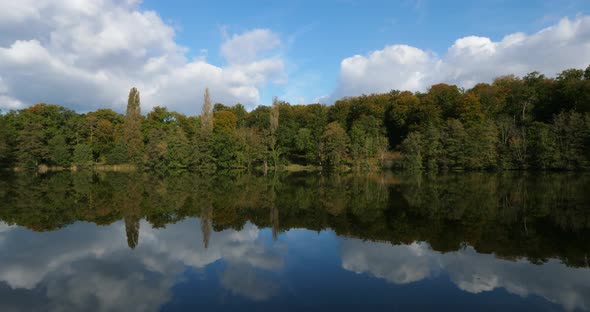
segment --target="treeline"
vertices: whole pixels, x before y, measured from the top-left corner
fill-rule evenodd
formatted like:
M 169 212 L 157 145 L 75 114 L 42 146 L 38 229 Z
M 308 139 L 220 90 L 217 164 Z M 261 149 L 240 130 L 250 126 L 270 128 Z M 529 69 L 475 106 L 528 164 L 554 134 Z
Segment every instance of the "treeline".
M 68 167 L 72 165 L 85 166 L 100 164 L 131 164 L 138 167 L 156 171 L 183 170 L 210 172 L 220 169 L 276 169 L 289 164 L 336 168 L 373 168 L 391 164 L 408 169 L 552 169 L 578 170 L 590 168 L 590 66 L 586 70 L 568 69 L 551 79 L 534 71 L 521 78 L 513 76 L 498 77 L 492 84 L 481 83 L 468 90 L 445 84 L 433 85 L 426 93 L 401 91 L 346 98 L 336 101 L 334 105 L 294 105 L 274 99 L 272 106 L 260 106 L 249 112 L 241 105 L 227 106 L 220 103 L 213 105 L 207 90 L 200 116 L 187 116 L 158 106 L 145 115 L 141 114 L 139 91 L 133 87 L 130 92 L 125 116 L 105 108 L 82 115 L 57 105 L 39 104 L 17 111 L 11 111 L 0 115 L 0 163 L 11 167 L 34 168 L 42 165 Z
M 8 224 L 15 224 L 37 231 L 52 231 L 81 220 L 105 225 L 124 219 L 127 242 L 131 248 L 141 245 L 140 220 L 144 219 L 155 227 L 163 227 L 187 218 L 196 217 L 200 219 L 204 246 L 208 245 L 212 233 L 226 229 L 241 230 L 249 221 L 261 228 L 270 228 L 275 236 L 294 228 L 318 231 L 330 229 L 342 236 L 399 244 L 410 244 L 416 241 L 426 241 L 434 250 L 445 252 L 460 250 L 468 244 L 481 253 L 492 253 L 499 257 L 516 260 L 524 257 L 537 264 L 556 257 L 569 266 L 590 267 L 588 241 L 590 233 L 590 213 L 587 208 L 590 197 L 590 175 L 577 173 L 525 173 L 501 172 L 448 173 L 438 175 L 406 174 L 399 176 L 384 174 L 349 175 L 287 174 L 280 173 L 264 177 L 247 174 L 205 176 L 185 173 L 160 177 L 144 173 L 90 172 L 58 172 L 45 175 L 13 174 L 0 178 L 0 220 Z

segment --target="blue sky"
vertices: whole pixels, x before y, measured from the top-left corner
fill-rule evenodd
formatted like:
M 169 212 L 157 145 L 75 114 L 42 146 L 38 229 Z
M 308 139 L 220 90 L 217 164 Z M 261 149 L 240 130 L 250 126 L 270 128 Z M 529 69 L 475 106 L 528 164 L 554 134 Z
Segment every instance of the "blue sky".
M 462 1 L 407 0 L 391 1 L 326 0 L 322 1 L 259 1 L 53 0 L 0 1 L 0 110 L 20 108 L 42 101 L 59 104 L 82 112 L 106 106 L 122 112 L 129 87 L 137 86 L 140 90 L 144 112 L 159 104 L 190 115 L 199 113 L 204 89 L 209 86 L 214 101 L 232 105 L 240 101 L 250 110 L 260 104 L 268 104 L 275 95 L 294 104 L 319 101 L 328 104 L 341 97 L 400 89 L 423 92 L 433 83 L 446 82 L 468 88 L 476 82 L 490 82 L 494 77 L 512 73 L 520 76 L 536 69 L 551 76 L 566 68 L 587 66 L 590 62 L 590 0 L 506 1 L 502 0 Z
M 357 54 L 365 54 L 392 44 L 407 44 L 442 55 L 457 38 L 473 35 L 488 37 L 495 41 L 510 33 L 519 32 L 532 33 L 557 22 L 564 17 L 574 18 L 589 11 L 590 1 L 561 0 L 543 1 L 526 0 L 456 1 L 411 0 L 390 1 L 335 0 L 331 1 L 259 1 L 255 4 L 244 1 L 194 1 L 186 0 L 167 2 L 148 0 L 143 3 L 142 8 L 156 10 L 164 20 L 176 26 L 178 43 L 190 48 L 189 54 L 193 56 L 200 54 L 201 49 L 208 49 L 208 60 L 214 64 L 223 65 L 224 61 L 219 52 L 223 31 L 238 33 L 258 28 L 267 28 L 277 33 L 285 40 L 284 55 L 289 61 L 287 68 L 290 78 L 305 87 L 300 96 L 310 101 L 317 97 L 329 94 L 336 86 L 341 59 Z M 268 103 L 274 94 L 285 94 L 289 86 L 269 86 L 263 92 L 262 102 Z

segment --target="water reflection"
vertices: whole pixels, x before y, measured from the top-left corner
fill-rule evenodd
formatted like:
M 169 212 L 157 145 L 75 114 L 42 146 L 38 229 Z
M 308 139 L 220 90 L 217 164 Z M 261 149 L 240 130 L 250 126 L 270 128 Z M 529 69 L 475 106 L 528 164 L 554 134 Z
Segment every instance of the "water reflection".
M 414 307 L 432 286 L 447 298 L 426 295 L 431 303 L 458 304 L 469 301 L 484 308 L 491 303 L 501 303 L 504 310 L 543 309 L 586 310 L 590 308 L 590 275 L 587 238 L 590 228 L 589 194 L 590 176 L 554 174 L 529 176 L 510 174 L 474 174 L 411 177 L 377 176 L 286 176 L 264 177 L 240 176 L 206 178 L 191 176 L 161 178 L 138 174 L 58 174 L 36 177 L 22 175 L 0 178 L 0 307 L 2 311 L 40 310 L 136 311 L 180 310 L 196 305 L 215 308 L 261 309 L 252 303 L 275 305 L 313 303 L 338 304 L 374 302 L 382 309 L 392 305 Z
M 442 273 L 448 275 L 452 281 L 459 289 L 475 294 L 491 291 L 501 288 L 512 294 L 523 296 L 536 295 L 563 306 L 567 310 L 587 310 L 590 303 L 590 270 L 571 268 L 558 261 L 550 260 L 542 266 L 532 265 L 524 260 L 511 261 L 499 259 L 493 255 L 477 253 L 471 246 L 451 253 L 440 253 L 432 250 L 427 243 L 414 243 L 410 245 L 393 246 L 386 243 L 370 243 L 356 239 L 345 239 L 342 245 L 342 268 L 358 273 L 366 273 L 396 284 L 406 284 L 437 276 Z
M 227 267 L 221 277 L 221 286 L 233 293 L 261 301 L 271 296 L 277 291 L 273 281 L 261 276 L 259 272 L 280 270 L 284 263 L 278 249 L 271 249 L 259 241 L 259 228 L 248 223 L 241 231 L 229 230 L 214 233 L 211 238 L 211 244 L 207 250 L 199 243 L 201 234 L 199 221 L 191 218 L 164 229 L 154 229 L 142 221 L 139 234 L 143 239 L 134 252 L 129 252 L 126 240 L 122 240 L 125 232 L 125 222 L 117 222 L 104 228 L 85 223 L 78 223 L 58 231 L 40 234 L 18 227 L 7 229 L 0 233 L 0 263 L 0 280 L 9 287 L 0 287 L 0 298 L 12 298 L 16 292 L 28 300 L 21 302 L 11 302 L 12 306 L 5 306 L 6 299 L 2 301 L 0 308 L 4 311 L 16 309 L 23 310 L 27 305 L 35 303 L 26 310 L 143 311 L 156 310 L 171 298 L 171 290 L 188 268 L 199 270 L 222 259 Z

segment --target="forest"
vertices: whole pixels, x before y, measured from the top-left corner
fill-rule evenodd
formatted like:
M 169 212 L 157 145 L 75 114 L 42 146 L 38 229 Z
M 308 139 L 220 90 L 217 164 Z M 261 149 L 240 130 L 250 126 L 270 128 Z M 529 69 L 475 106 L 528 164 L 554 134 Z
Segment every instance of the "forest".
M 590 168 L 590 66 L 585 69 L 566 69 L 552 78 L 534 71 L 520 78 L 513 75 L 498 77 L 491 83 L 480 83 L 468 90 L 444 83 L 433 85 L 425 93 L 394 90 L 388 93 L 343 98 L 330 105 L 317 104 L 293 105 L 275 98 L 271 106 L 260 106 L 248 112 L 243 105 L 213 104 L 208 89 L 205 93 L 200 116 L 188 116 L 156 106 L 146 114 L 141 113 L 140 92 L 135 87 L 130 90 L 125 115 L 106 108 L 81 114 L 61 106 L 42 103 L 20 110 L 0 112 L 0 167 L 21 169 L 45 167 L 67 169 L 90 168 L 112 165 L 125 165 L 142 170 L 159 172 L 186 171 L 206 173 L 229 169 L 262 171 L 301 168 L 342 170 L 368 170 L 385 167 L 393 167 L 414 170 L 491 170 L 514 169 L 557 170 L 584 170 Z M 195 111 L 201 104 L 201 100 L 195 98 Z

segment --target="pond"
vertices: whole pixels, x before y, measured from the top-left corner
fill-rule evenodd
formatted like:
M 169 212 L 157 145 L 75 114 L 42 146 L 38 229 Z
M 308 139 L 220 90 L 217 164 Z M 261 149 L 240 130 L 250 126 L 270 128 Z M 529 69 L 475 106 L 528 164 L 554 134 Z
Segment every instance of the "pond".
M 45 175 L 7 174 L 0 177 L 0 311 L 81 311 L 290 310 L 323 311 L 331 309 L 347 310 L 490 311 L 587 311 L 590 307 L 590 174 L 558 173 L 461 173 L 409 175 L 381 174 L 353 175 L 300 174 L 266 176 L 236 175 L 206 177 L 190 175 L 162 176 L 134 173 L 82 173 L 59 172 Z

